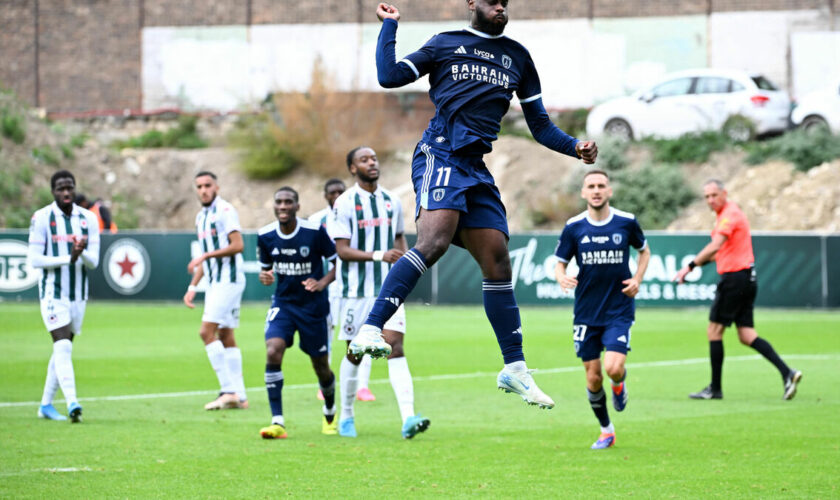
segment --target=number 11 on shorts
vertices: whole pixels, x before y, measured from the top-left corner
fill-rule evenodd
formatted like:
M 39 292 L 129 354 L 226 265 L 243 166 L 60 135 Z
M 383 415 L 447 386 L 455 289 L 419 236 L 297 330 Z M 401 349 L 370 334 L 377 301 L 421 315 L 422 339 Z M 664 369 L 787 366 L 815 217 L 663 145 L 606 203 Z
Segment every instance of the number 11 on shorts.
M 438 174 L 436 184 L 436 186 L 448 186 L 450 178 L 451 172 L 451 167 L 437 167 Z M 440 183 L 443 179 L 443 184 Z

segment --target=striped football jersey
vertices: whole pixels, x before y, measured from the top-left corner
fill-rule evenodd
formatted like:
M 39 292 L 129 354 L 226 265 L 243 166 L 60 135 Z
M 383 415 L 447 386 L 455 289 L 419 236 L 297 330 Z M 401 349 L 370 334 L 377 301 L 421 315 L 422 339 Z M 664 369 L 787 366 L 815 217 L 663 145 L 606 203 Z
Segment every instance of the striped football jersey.
M 332 208 L 326 206 L 325 208 L 309 216 L 308 221 L 318 224 L 326 229 L 328 217 L 332 214 Z M 337 280 L 332 282 L 328 286 L 328 293 L 330 298 L 341 298 L 341 289 Z M 331 270 L 334 265 L 332 262 L 324 261 L 325 268 L 324 266 L 325 271 Z
M 198 213 L 195 221 L 198 240 L 204 253 L 227 247 L 230 243 L 227 235 L 236 231 L 242 232 L 237 211 L 230 203 L 217 196 L 210 206 L 202 208 Z M 230 256 L 208 259 L 203 262 L 204 274 L 210 284 L 218 282 L 243 283 L 245 279 L 242 252 Z
M 386 251 L 394 247 L 395 237 L 404 233 L 402 208 L 400 200 L 388 191 L 380 187 L 373 193 L 367 192 L 357 184 L 340 195 L 334 204 L 333 211 L 327 222 L 327 230 L 333 240 L 348 239 L 350 247 L 369 252 L 378 251 Z M 391 264 L 383 261 L 345 262 L 338 257 L 336 279 L 341 290 L 341 296 L 346 298 L 377 297 Z
M 30 262 L 35 257 L 45 256 L 50 262 L 43 266 L 32 265 L 39 268 L 42 274 L 39 284 L 39 296 L 42 300 L 49 298 L 76 301 L 88 299 L 89 287 L 88 268 L 95 268 L 99 261 L 100 239 L 98 219 L 92 212 L 74 204 L 70 216 L 66 215 L 55 202 L 36 211 L 31 220 L 29 232 L 29 242 Z M 86 237 L 88 241 L 84 254 L 85 258 L 80 257 L 71 265 L 70 260 L 74 239 Z M 87 267 L 84 260 L 88 261 Z

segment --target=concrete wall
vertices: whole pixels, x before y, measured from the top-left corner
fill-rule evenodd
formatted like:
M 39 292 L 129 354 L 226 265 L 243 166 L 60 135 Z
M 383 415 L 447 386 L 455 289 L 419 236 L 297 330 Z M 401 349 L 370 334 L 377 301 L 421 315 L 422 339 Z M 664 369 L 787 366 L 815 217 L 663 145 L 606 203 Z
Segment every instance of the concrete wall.
M 631 92 L 672 71 L 698 67 L 736 68 L 764 74 L 778 85 L 793 90 L 793 81 L 808 88 L 822 86 L 825 72 L 807 71 L 795 78 L 794 56 L 801 58 L 802 51 L 791 54 L 791 38 L 797 34 L 826 31 L 831 19 L 821 10 L 796 11 L 728 12 L 700 15 L 658 17 L 532 20 L 515 20 L 505 33 L 527 46 L 540 72 L 545 105 L 554 108 L 587 107 L 614 96 Z M 332 24 L 288 24 L 229 27 L 144 28 L 143 108 L 150 109 L 176 106 L 189 109 L 228 110 L 251 106 L 272 90 L 299 91 L 308 88 L 313 67 L 320 60 L 337 90 L 381 91 L 376 80 L 374 53 L 380 23 L 336 23 Z M 434 33 L 464 27 L 464 22 L 403 22 L 397 32 L 397 58 L 419 48 Z M 400 90 L 425 91 L 429 89 L 425 78 Z M 811 59 L 826 60 L 819 49 Z

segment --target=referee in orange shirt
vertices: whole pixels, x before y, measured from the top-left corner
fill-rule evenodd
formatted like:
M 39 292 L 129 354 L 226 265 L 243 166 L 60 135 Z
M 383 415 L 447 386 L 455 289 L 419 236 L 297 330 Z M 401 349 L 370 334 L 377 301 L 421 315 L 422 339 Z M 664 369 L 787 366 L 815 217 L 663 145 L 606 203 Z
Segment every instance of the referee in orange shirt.
M 691 399 L 722 399 L 721 379 L 724 351 L 722 339 L 725 329 L 735 322 L 740 342 L 759 352 L 779 370 L 784 382 L 783 399 L 788 400 L 793 398 L 802 375 L 801 371 L 789 368 L 768 342 L 759 337 L 754 327 L 753 315 L 754 303 L 757 292 L 757 284 L 749 223 L 745 215 L 735 203 L 727 200 L 727 193 L 722 182 L 714 179 L 706 182 L 703 187 L 704 197 L 707 204 L 717 214 L 715 226 L 711 234 L 711 240 L 688 265 L 679 270 L 674 280 L 684 284 L 686 275 L 696 267 L 715 260 L 720 277 L 709 319 L 708 332 L 712 376 L 710 385 L 698 392 L 689 394 Z

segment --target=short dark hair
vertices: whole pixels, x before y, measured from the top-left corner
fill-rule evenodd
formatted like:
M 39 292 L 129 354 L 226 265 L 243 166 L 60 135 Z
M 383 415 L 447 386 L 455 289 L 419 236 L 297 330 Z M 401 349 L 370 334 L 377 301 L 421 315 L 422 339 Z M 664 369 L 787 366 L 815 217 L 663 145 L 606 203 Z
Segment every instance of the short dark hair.
M 75 204 L 80 205 L 86 201 L 87 201 L 86 197 L 84 194 L 80 193 L 76 193 L 74 201 Z
M 339 184 L 343 186 L 346 184 L 340 179 L 336 178 L 332 178 L 328 180 L 327 180 L 324 186 L 324 192 L 326 193 L 328 190 L 330 186 Z
M 279 192 L 284 191 L 292 193 L 293 196 L 296 203 L 299 202 L 299 196 L 297 191 L 291 187 L 289 186 L 283 186 L 281 187 L 275 191 L 275 195 Z
M 603 170 L 597 169 L 593 169 L 586 172 L 583 177 L 584 181 L 588 176 L 593 175 L 597 175 L 595 174 L 603 175 L 609 180 L 610 178 L 607 172 Z
M 367 148 L 367 146 L 361 145 L 363 146 L 358 146 L 350 150 L 347 154 L 346 158 L 346 162 L 348 169 L 349 169 L 353 162 L 354 157 L 355 155 L 360 149 Z
M 69 178 L 74 181 L 73 182 L 75 186 L 75 177 L 70 171 L 66 170 L 59 170 L 52 175 L 51 180 L 51 189 L 54 190 L 56 183 L 58 179 Z
M 213 180 L 217 180 L 217 176 L 213 173 L 209 171 L 200 171 L 195 175 L 195 179 L 196 178 L 204 176 L 208 176 L 212 178 Z

